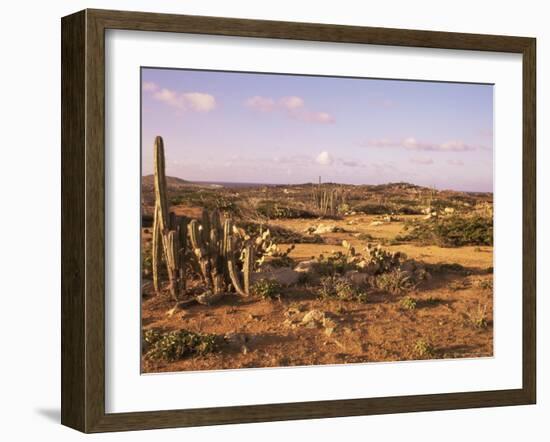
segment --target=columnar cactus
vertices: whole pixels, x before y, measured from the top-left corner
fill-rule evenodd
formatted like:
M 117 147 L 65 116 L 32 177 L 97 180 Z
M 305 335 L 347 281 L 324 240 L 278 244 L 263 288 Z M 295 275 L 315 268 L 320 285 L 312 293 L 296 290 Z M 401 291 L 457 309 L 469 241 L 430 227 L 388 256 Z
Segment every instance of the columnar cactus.
M 338 214 L 340 207 L 344 201 L 344 194 L 339 189 L 335 188 L 324 190 L 320 184 L 312 187 L 312 198 L 314 206 L 321 216 L 335 216 Z
M 252 238 L 242 229 L 232 224 L 231 218 L 223 218 L 217 209 L 211 212 L 204 208 L 200 220 L 179 217 L 169 211 L 166 185 L 164 147 L 162 137 L 156 137 L 154 146 L 155 186 L 155 202 L 152 249 L 153 281 L 156 293 L 160 293 L 160 277 L 162 262 L 165 264 L 172 297 L 177 301 L 180 294 L 186 287 L 186 256 L 193 256 L 192 264 L 201 277 L 208 290 L 215 294 L 220 294 L 232 290 L 245 297 L 250 293 L 253 273 L 256 267 L 261 265 L 265 257 L 287 256 L 294 246 L 288 248 L 287 252 L 282 252 L 271 238 L 268 230 L 261 232 L 259 236 Z M 189 246 L 192 253 L 187 253 Z
M 220 293 L 228 289 L 232 285 L 236 292 L 242 295 L 249 295 L 251 274 L 254 267 L 254 251 L 251 245 L 245 245 L 243 237 L 238 237 L 230 219 L 225 219 L 222 225 L 220 213 L 215 209 L 211 214 L 204 208 L 200 223 L 196 220 L 192 220 L 188 226 L 188 233 L 192 248 L 204 283 L 215 293 Z M 242 257 L 247 256 L 246 261 L 239 265 L 236 249 L 242 247 Z
M 162 260 L 164 259 L 170 285 L 170 292 L 173 299 L 178 300 L 181 289 L 185 286 L 185 263 L 186 235 L 186 220 L 177 216 L 169 211 L 165 171 L 165 160 L 163 138 L 156 136 L 154 146 L 154 173 L 155 203 L 153 229 L 152 248 L 153 285 L 156 293 L 160 293 L 160 271 Z

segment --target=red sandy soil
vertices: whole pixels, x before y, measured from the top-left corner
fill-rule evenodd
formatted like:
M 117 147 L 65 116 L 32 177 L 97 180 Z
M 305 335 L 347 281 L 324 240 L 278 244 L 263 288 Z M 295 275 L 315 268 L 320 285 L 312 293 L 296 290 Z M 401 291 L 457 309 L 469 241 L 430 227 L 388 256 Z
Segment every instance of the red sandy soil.
M 333 300 L 319 300 L 308 286 L 300 286 L 286 290 L 281 300 L 264 300 L 253 297 L 243 298 L 230 294 L 213 306 L 194 305 L 177 311 L 171 316 L 166 314 L 175 305 L 166 292 L 156 297 L 152 294 L 150 281 L 144 280 L 142 310 L 143 329 L 158 328 L 166 331 L 184 329 L 195 332 L 216 334 L 221 337 L 230 333 L 230 343 L 221 343 L 219 351 L 202 356 L 191 356 L 175 362 L 153 361 L 143 357 L 141 369 L 145 372 L 161 372 L 191 370 L 231 369 L 249 367 L 264 367 L 395 361 L 431 358 L 459 358 L 488 357 L 493 355 L 493 329 L 492 276 L 493 254 L 492 247 L 471 247 L 447 248 L 402 244 L 385 247 L 404 252 L 411 258 L 427 263 L 456 263 L 465 267 L 467 272 L 446 271 L 433 273 L 432 278 L 411 292 L 400 295 L 377 292 L 369 293 L 368 303 Z M 345 238 L 360 250 L 367 243 L 356 238 L 357 233 L 369 233 L 376 238 L 390 239 L 402 232 L 403 222 L 394 222 L 371 227 L 372 216 L 353 216 L 343 220 L 325 222 L 346 228 L 346 232 L 321 235 L 335 243 Z M 340 249 L 339 245 L 317 244 L 298 244 L 291 256 L 299 261 Z M 311 329 L 300 323 L 303 316 L 312 309 L 321 310 L 333 323 L 333 331 L 330 335 L 321 323 Z M 316 222 L 311 220 L 284 220 L 277 223 L 300 232 Z M 404 309 L 400 301 L 407 295 L 417 300 L 416 308 L 411 310 Z M 143 233 L 144 241 L 149 241 L 150 235 Z M 422 352 L 423 345 L 428 343 L 428 351 Z

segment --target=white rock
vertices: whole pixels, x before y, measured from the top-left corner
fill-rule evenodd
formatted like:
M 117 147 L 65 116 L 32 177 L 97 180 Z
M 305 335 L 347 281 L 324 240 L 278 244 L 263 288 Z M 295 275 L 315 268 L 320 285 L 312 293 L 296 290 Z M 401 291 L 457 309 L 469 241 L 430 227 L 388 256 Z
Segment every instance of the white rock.
M 319 310 L 313 309 L 306 313 L 302 319 L 302 323 L 307 326 L 310 326 L 310 324 L 313 324 L 313 326 L 324 323 L 325 317 L 325 313 Z
M 282 267 L 278 268 L 275 268 L 258 272 L 252 274 L 251 277 L 253 283 L 262 279 L 273 280 L 277 282 L 283 286 L 289 286 L 297 283 L 300 276 L 300 272 L 299 272 L 287 267 Z
M 314 260 L 307 260 L 299 263 L 298 264 L 294 269 L 294 271 L 302 273 L 304 272 L 308 273 L 314 271 L 314 269 L 316 261 Z
M 332 233 L 336 230 L 336 226 L 332 225 L 329 225 L 319 224 L 313 233 L 317 234 Z

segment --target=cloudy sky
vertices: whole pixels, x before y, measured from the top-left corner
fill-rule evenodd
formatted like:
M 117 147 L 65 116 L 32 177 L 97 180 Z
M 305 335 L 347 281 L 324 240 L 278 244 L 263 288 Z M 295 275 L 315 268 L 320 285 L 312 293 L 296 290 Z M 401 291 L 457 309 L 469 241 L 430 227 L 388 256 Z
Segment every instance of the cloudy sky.
M 374 184 L 403 181 L 445 189 L 477 191 L 493 191 L 493 86 L 486 85 L 343 78 L 158 69 L 144 68 L 142 72 L 142 136 L 143 174 L 152 173 L 152 147 L 155 135 L 161 135 L 165 140 L 167 174 L 194 181 L 238 182 L 284 184 L 316 182 L 321 175 L 323 181 L 356 184 Z

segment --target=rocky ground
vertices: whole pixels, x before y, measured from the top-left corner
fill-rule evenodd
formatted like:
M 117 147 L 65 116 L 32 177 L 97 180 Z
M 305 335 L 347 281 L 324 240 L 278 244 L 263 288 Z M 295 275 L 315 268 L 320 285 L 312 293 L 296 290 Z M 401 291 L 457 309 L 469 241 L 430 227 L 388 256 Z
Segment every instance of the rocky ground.
M 405 224 L 412 216 L 387 217 L 355 214 L 345 216 L 338 220 L 286 219 L 272 221 L 275 225 L 306 235 L 320 235 L 323 243 L 298 243 L 289 255 L 296 263 L 295 269 L 272 269 L 272 278 L 279 279 L 284 287 L 280 296 L 265 300 L 258 296 L 240 297 L 229 293 L 211 305 L 196 303 L 175 307 L 167 294 L 153 295 L 150 281 L 144 278 L 142 312 L 143 330 L 186 331 L 215 336 L 215 351 L 192 355 L 173 361 L 143 357 L 141 369 L 145 372 L 162 372 L 171 371 L 375 362 L 438 358 L 486 357 L 493 353 L 493 330 L 492 279 L 493 251 L 491 246 L 467 246 L 451 248 L 398 242 L 394 239 L 402 233 Z M 310 273 L 309 260 L 339 252 L 346 253 L 343 240 L 360 253 L 370 243 L 382 244 L 385 250 L 407 254 L 407 261 L 415 263 L 412 272 L 422 271 L 423 277 L 405 290 L 393 292 L 370 287 L 363 299 L 319 298 L 319 281 L 316 277 L 302 278 L 299 271 Z M 148 241 L 148 232 L 144 230 L 143 240 Z

